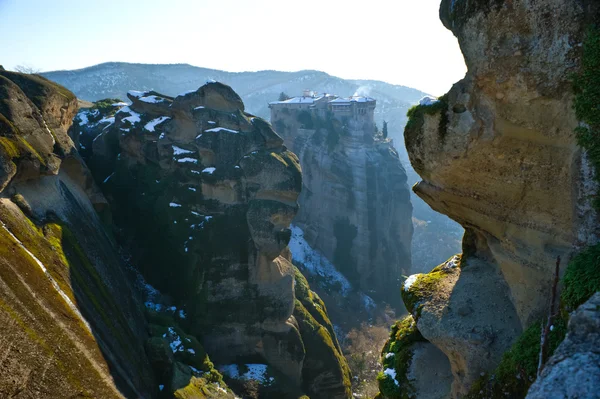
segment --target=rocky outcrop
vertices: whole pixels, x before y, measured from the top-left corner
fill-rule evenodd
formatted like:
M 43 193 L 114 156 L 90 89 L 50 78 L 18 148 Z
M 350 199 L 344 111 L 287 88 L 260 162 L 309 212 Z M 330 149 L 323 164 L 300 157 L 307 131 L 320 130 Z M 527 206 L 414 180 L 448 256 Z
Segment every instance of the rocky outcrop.
M 567 336 L 547 363 L 541 375 L 531 387 L 527 395 L 528 399 L 557 398 L 600 398 L 599 386 L 600 382 L 600 293 L 597 293 L 579 308 L 570 318 Z
M 402 274 L 407 274 L 411 267 L 412 211 L 405 171 L 391 142 L 376 134 L 372 120 L 351 119 L 343 121 L 331 115 L 311 114 L 294 108 L 272 111 L 272 122 L 287 144 L 299 157 L 303 172 L 303 187 L 299 198 L 300 210 L 294 221 L 295 225 L 302 230 L 304 238 L 310 247 L 319 252 L 339 270 L 355 289 L 366 293 L 379 302 L 387 302 L 397 308 L 402 307 L 397 294 Z
M 64 88 L 36 75 L 27 75 L 1 70 L 0 75 L 0 373 L 0 397 L 77 397 L 81 396 L 111 398 L 134 397 L 151 397 L 158 391 L 142 344 L 147 332 L 139 295 L 133 288 L 121 257 L 93 207 L 106 203 L 66 133 L 77 110 L 77 101 L 74 95 Z
M 120 239 L 129 250 L 147 280 L 185 313 L 175 321 L 183 333 L 196 338 L 217 365 L 259 363 L 267 365 L 278 376 L 270 391 L 279 389 L 278 397 L 288 397 L 301 391 L 315 398 L 346 398 L 350 396 L 349 373 L 324 307 L 307 289 L 298 294 L 298 281 L 287 245 L 290 238 L 289 225 L 298 210 L 297 200 L 301 187 L 302 175 L 297 157 L 283 146 L 283 141 L 265 121 L 245 112 L 241 98 L 229 87 L 219 83 L 208 83 L 197 90 L 173 98 L 153 92 L 129 92 L 130 106 L 115 105 L 114 121 L 106 114 L 90 129 L 82 129 L 82 140 L 92 133 L 90 164 L 110 202 Z M 154 319 L 156 338 L 172 323 Z M 98 108 L 85 111 L 78 118 L 81 122 Z
M 597 190 L 591 159 L 595 153 L 586 153 L 578 144 L 576 135 L 579 119 L 573 107 L 575 95 L 572 88 L 572 77 L 582 67 L 582 44 L 589 26 L 600 14 L 598 3 L 555 0 L 540 2 L 521 0 L 508 2 L 488 1 L 443 0 L 440 9 L 441 20 L 458 38 L 468 69 L 466 77 L 454 85 L 448 94 L 431 103 L 424 103 L 410 110 L 405 139 L 411 162 L 423 179 L 413 190 L 433 208 L 464 226 L 463 255 L 457 267 L 452 260 L 424 275 L 411 276 L 404 287 L 403 297 L 416 319 L 419 332 L 448 356 L 454 377 L 451 397 L 464 396 L 476 377 L 496 367 L 502 355 L 523 329 L 536 322 L 547 308 L 557 255 L 567 260 L 577 251 L 597 241 L 597 214 L 592 202 Z

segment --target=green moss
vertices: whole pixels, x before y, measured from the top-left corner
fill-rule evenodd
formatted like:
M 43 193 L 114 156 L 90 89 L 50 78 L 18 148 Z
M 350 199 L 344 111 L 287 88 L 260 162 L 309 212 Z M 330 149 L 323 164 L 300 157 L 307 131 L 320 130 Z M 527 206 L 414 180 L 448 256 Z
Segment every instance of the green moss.
M 564 288 L 561 295 L 562 304 L 570 310 L 574 310 L 590 298 L 596 292 L 600 291 L 600 243 L 587 248 L 574 257 L 568 264 L 564 277 Z
M 389 399 L 408 399 L 414 397 L 414 389 L 407 376 L 408 371 L 411 364 L 413 354 L 411 348 L 414 343 L 426 341 L 417 329 L 415 320 L 410 315 L 395 323 L 391 329 L 390 338 L 386 343 L 382 351 L 382 359 L 383 369 L 393 369 L 396 373 L 395 381 L 390 375 L 381 372 L 378 374 L 377 379 L 382 397 Z M 393 353 L 393 356 L 388 356 L 387 353 Z
M 530 386 L 536 378 L 540 347 L 541 327 L 541 321 L 533 323 L 518 339 L 504 355 L 499 365 L 492 373 L 484 375 L 473 384 L 466 399 L 478 399 L 482 398 L 499 399 L 510 397 L 515 399 L 524 398 Z M 568 313 L 563 311 L 554 322 L 554 327 L 550 333 L 549 338 L 548 356 L 552 355 L 565 336 L 567 331 Z
M 580 73 L 575 76 L 573 80 L 575 96 L 574 107 L 577 118 L 583 123 L 576 130 L 578 144 L 582 147 L 586 149 L 590 160 L 596 172 L 596 180 L 600 182 L 600 134 L 600 100 L 600 30 L 596 27 L 590 27 L 587 33 L 587 36 L 583 44 L 582 64 Z M 600 199 L 596 197 L 594 204 L 597 209 L 600 208 Z
M 439 284 L 448 274 L 452 272 L 452 268 L 444 267 L 448 261 L 436 267 L 430 272 L 426 274 L 418 274 L 415 280 L 408 290 L 402 289 L 401 294 L 404 303 L 408 311 L 417 318 L 420 317 L 423 304 L 424 301 L 434 296 L 438 289 Z M 461 263 L 461 255 L 455 255 L 459 257 L 459 266 Z M 449 261 L 454 258 L 455 257 L 449 259 Z
M 300 301 L 296 298 L 294 312 L 294 316 L 298 322 L 299 328 L 306 351 L 305 360 L 303 371 L 303 381 L 314 381 L 324 372 L 331 373 L 342 382 L 344 393 L 348 398 L 351 394 L 350 372 L 346 360 L 336 347 L 332 338 L 330 331 L 318 322 Z M 305 390 L 310 391 L 310 387 L 308 385 Z
M 113 104 L 118 103 L 122 103 L 123 101 L 119 99 L 113 98 L 114 99 L 109 98 L 108 99 L 104 99 L 102 100 L 96 101 L 91 109 L 98 109 L 103 116 L 105 114 L 114 113 L 117 108 L 117 107 L 113 106 Z

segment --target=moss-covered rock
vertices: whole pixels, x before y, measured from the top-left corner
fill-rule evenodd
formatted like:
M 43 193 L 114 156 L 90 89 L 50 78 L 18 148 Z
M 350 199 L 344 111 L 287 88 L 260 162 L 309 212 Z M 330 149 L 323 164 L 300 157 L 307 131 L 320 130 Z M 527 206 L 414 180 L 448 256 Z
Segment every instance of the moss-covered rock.
M 347 398 L 351 396 L 350 370 L 342 353 L 331 323 L 327 315 L 325 305 L 317 295 L 311 291 L 306 280 L 295 267 L 296 275 L 295 289 L 296 297 L 294 316 L 298 324 L 306 354 L 304 360 L 302 375 L 304 382 L 303 387 L 312 398 Z
M 209 83 L 195 91 L 173 98 L 154 92 L 129 92 L 132 105 L 120 108 L 92 145 L 91 162 L 96 179 L 111 202 L 117 236 L 126 247 L 132 248 L 133 258 L 147 281 L 189 313 L 187 320 L 169 320 L 167 315 L 148 312 L 152 335 L 151 350 L 159 356 L 153 363 L 169 368 L 169 361 L 158 355 L 160 349 L 159 336 L 171 344 L 182 341 L 173 353 L 174 361 L 207 373 L 210 368 L 204 348 L 218 364 L 259 360 L 283 375 L 288 384 L 301 393 L 302 364 L 307 364 L 303 346 L 302 329 L 293 323 L 294 301 L 294 271 L 284 252 L 290 238 L 289 224 L 297 212 L 297 199 L 301 186 L 301 171 L 297 157 L 285 148 L 268 123 L 245 112 L 239 96 L 228 86 L 218 83 Z M 322 323 L 333 348 L 325 356 L 342 379 L 342 367 L 346 367 L 322 301 L 315 297 L 313 301 L 324 309 L 311 317 Z M 176 389 L 198 391 L 198 384 L 190 384 L 186 373 L 186 385 Z M 320 375 L 316 373 L 305 379 L 308 385 Z M 323 353 L 327 347 L 320 347 L 309 353 Z M 160 375 L 168 375 L 159 367 L 156 372 Z M 348 393 L 342 380 L 342 393 Z
M 419 332 L 413 317 L 409 315 L 392 326 L 389 339 L 382 350 L 382 363 L 384 371 L 380 372 L 377 377 L 381 398 L 390 399 L 405 399 L 415 397 L 415 389 L 408 377 L 408 373 L 413 354 L 411 348 L 415 342 L 427 342 Z
M 417 320 L 421 316 L 421 311 L 425 301 L 436 295 L 440 283 L 452 274 L 456 272 L 456 268 L 461 268 L 461 255 L 456 255 L 435 268 L 431 272 L 424 274 L 418 274 L 410 276 L 405 280 L 401 292 L 402 298 L 407 309 Z

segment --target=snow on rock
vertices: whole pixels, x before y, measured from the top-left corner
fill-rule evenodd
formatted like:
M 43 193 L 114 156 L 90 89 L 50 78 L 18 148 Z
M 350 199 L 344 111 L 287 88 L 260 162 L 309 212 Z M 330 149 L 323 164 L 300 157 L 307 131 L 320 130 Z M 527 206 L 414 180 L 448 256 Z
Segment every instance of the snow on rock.
M 202 173 L 204 173 L 213 174 L 216 169 L 215 167 L 208 167 L 204 169 L 203 168 Z
M 138 99 L 143 102 L 148 103 L 161 103 L 165 101 L 165 99 L 154 95 L 149 96 L 139 97 Z
M 134 124 L 141 121 L 140 114 L 139 114 L 134 111 L 128 106 L 122 108 L 116 113 L 128 113 L 130 116 L 123 118 L 122 120 L 130 122 L 132 124 Z
M 186 157 L 185 158 L 177 159 L 177 162 L 180 163 L 192 163 L 197 164 L 198 162 L 198 160 L 194 158 Z
M 173 353 L 178 352 L 183 352 L 185 348 L 182 344 L 181 338 L 179 336 L 176 332 L 173 327 L 169 327 L 168 330 L 168 334 L 170 342 L 169 345 Z
M 240 374 L 240 370 L 239 366 L 235 364 L 230 365 L 224 365 L 219 367 L 219 371 L 224 374 L 233 379 L 250 380 L 254 380 L 262 384 L 271 383 L 274 381 L 274 377 L 267 377 L 267 364 L 245 364 L 245 367 L 249 370 L 243 374 Z
M 87 112 L 82 112 L 81 114 L 80 112 L 78 116 L 80 120 L 79 126 L 81 126 L 85 125 L 89 123 L 88 115 Z
M 216 133 L 221 132 L 225 132 L 237 134 L 239 131 L 234 130 L 221 127 L 218 127 L 214 128 L 208 129 L 204 131 L 205 133 L 214 132 Z
M 178 155 L 189 154 L 194 153 L 194 151 L 186 150 L 179 147 L 175 145 L 172 145 L 173 151 L 173 155 Z
M 113 116 L 111 117 L 105 117 L 101 119 L 98 123 L 98 124 L 103 123 L 107 123 L 111 124 L 115 122 L 115 117 Z
M 145 96 L 148 93 L 146 92 L 133 90 L 129 90 L 131 91 L 128 91 L 128 94 L 133 97 L 138 98 Z
M 144 129 L 150 131 L 150 132 L 154 132 L 156 126 L 166 121 L 167 120 L 171 119 L 170 117 L 162 116 L 149 121 L 144 127 Z
M 126 106 L 130 105 L 124 102 L 119 102 L 117 103 L 110 104 L 114 107 L 118 107 Z
M 198 106 L 193 109 L 195 110 L 205 109 L 205 106 Z
M 297 263 L 301 264 L 309 273 L 318 275 L 326 279 L 330 284 L 339 283 L 341 286 L 341 293 L 345 296 L 351 291 L 351 285 L 347 279 L 343 276 L 327 258 L 318 251 L 312 248 L 306 241 L 302 229 L 294 225 L 290 225 L 292 235 L 289 243 L 289 247 L 292 253 L 292 260 Z
M 384 374 L 391 377 L 397 386 L 398 385 L 399 385 L 398 381 L 396 379 L 396 372 L 394 369 L 388 368 L 384 370 Z
M 420 275 L 421 274 L 412 274 L 414 275 L 410 275 L 404 282 L 403 285 L 403 289 L 406 291 L 410 289 L 410 288 L 414 283 Z
M 436 98 L 428 96 L 424 96 L 419 102 L 419 105 L 426 106 L 434 105 L 436 103 L 440 101 Z
M 171 202 L 169 205 L 170 207 L 175 208 L 181 207 L 182 205 L 177 203 Z

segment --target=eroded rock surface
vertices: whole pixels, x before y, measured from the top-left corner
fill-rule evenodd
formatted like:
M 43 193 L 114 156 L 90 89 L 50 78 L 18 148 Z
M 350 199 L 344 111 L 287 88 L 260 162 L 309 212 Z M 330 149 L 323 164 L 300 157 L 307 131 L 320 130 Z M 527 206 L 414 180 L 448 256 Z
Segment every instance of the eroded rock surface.
M 184 330 L 198 338 L 216 364 L 265 363 L 281 375 L 277 385 L 283 398 L 291 393 L 285 390 L 302 390 L 314 398 L 345 398 L 350 395 L 349 373 L 322 303 L 315 305 L 310 302 L 306 311 L 297 305 L 312 297 L 308 288 L 300 298 L 293 285 L 298 283 L 287 246 L 290 236 L 289 225 L 298 210 L 297 199 L 300 192 L 302 177 L 298 158 L 283 146 L 283 141 L 264 120 L 245 113 L 242 101 L 230 87 L 219 83 L 208 83 L 197 90 L 173 98 L 153 92 L 129 92 L 130 106 L 118 105 L 114 118 L 84 132 L 84 136 L 92 133 L 92 153 L 88 155 L 94 173 L 110 200 L 117 225 L 122 229 L 122 239 L 127 245 L 148 281 L 185 310 L 186 318 L 178 321 Z M 317 316 L 311 314 L 315 306 L 323 310 Z
M 477 376 L 497 365 L 502 354 L 520 333 L 544 314 L 552 285 L 556 256 L 567 260 L 576 251 L 597 241 L 597 215 L 592 204 L 597 188 L 588 155 L 578 146 L 575 131 L 579 124 L 573 108 L 574 96 L 571 77 L 581 68 L 582 42 L 589 27 L 600 15 L 599 5 L 595 2 L 552 0 L 537 2 L 525 0 L 489 1 L 443 0 L 440 9 L 441 20 L 457 37 L 468 68 L 466 77 L 454 85 L 448 94 L 435 102 L 420 105 L 409 112 L 410 119 L 405 131 L 406 146 L 413 166 L 423 179 L 414 189 L 432 208 L 451 217 L 465 227 L 460 275 L 439 277 L 439 268 L 415 281 L 415 289 L 422 280 L 420 298 L 412 297 L 410 307 L 419 310 L 417 325 L 422 334 L 448 356 L 454 375 L 452 398 L 464 395 Z
M 310 114 L 304 109 L 272 108 L 271 121 L 292 151 L 298 154 L 303 170 L 303 187 L 299 198 L 300 210 L 294 221 L 295 225 L 303 231 L 303 237 L 311 248 L 322 253 L 349 280 L 353 288 L 373 297 L 378 302 L 385 302 L 399 309 L 403 308 L 397 294 L 400 284 L 400 276 L 409 272 L 411 265 L 412 211 L 406 173 L 391 142 L 375 132 L 375 124 L 368 114 L 339 117 L 330 112 L 325 114 L 314 112 Z M 333 282 L 329 282 L 328 291 L 336 289 Z
M 44 398 L 49 397 L 152 397 L 157 391 L 150 366 L 143 347 L 143 341 L 147 335 L 140 297 L 133 288 L 117 249 L 107 234 L 94 208 L 106 203 L 66 133 L 77 110 L 77 101 L 74 95 L 64 88 L 36 75 L 27 75 L 0 70 L 0 213 L 0 397 Z

